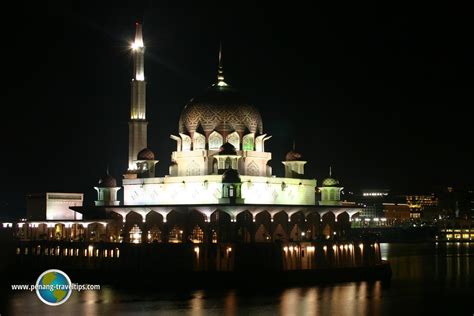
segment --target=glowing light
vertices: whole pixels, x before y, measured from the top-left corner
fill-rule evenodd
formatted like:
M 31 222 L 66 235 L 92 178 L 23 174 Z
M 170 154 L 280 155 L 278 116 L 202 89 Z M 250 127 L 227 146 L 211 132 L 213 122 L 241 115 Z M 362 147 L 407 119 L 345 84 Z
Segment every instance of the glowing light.
M 301 236 L 305 236 L 305 232 L 301 232 Z
M 132 43 L 131 44 L 131 49 L 135 51 L 139 49 L 144 47 L 144 43 L 141 41 L 136 41 Z
M 288 251 L 288 247 L 286 246 L 282 249 L 286 252 Z
M 325 251 L 327 251 L 327 246 L 324 246 L 323 249 Z
M 337 246 L 335 245 L 333 245 L 332 249 L 333 247 L 333 251 L 336 251 L 337 250 Z
M 364 246 L 362 243 L 360 245 L 359 243 L 359 248 L 362 250 Z
M 293 250 L 293 246 L 290 246 L 289 249 L 291 253 Z
M 196 247 L 195 246 L 194 251 L 197 255 L 199 255 L 199 251 L 200 251 L 199 247 Z

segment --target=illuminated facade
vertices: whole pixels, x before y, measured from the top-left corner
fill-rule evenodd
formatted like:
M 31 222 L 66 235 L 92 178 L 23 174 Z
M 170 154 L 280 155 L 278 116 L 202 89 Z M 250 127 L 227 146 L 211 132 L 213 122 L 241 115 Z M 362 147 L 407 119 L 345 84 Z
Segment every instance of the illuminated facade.
M 284 178 L 273 175 L 269 162 L 273 156 L 264 146 L 271 136 L 265 133 L 260 111 L 235 89 L 225 82 L 221 50 L 219 54 L 217 81 L 200 96 L 192 98 L 184 107 L 180 115 L 177 135 L 169 135 L 176 144 L 176 149 L 171 154 L 171 162 L 168 175 L 156 176 L 155 167 L 159 161 L 147 146 L 146 87 L 144 64 L 145 45 L 143 40 L 141 24 L 137 24 L 134 42 L 131 46 L 134 62 L 134 75 L 131 86 L 131 110 L 130 114 L 128 164 L 123 177 L 123 186 L 118 185 L 116 179 L 107 173 L 94 188 L 98 192 L 94 206 L 74 205 L 72 213 L 83 216 L 83 222 L 71 222 L 69 218 L 47 218 L 55 221 L 31 224 L 39 233 L 24 228 L 22 235 L 27 239 L 35 236 L 54 235 L 64 239 L 139 243 L 158 242 L 179 242 L 214 243 L 238 241 L 250 242 L 295 241 L 325 240 L 344 235 L 353 216 L 362 209 L 354 205 L 342 205 L 340 195 L 343 188 L 330 172 L 318 189 L 316 179 L 308 178 L 305 173 L 306 160 L 293 148 L 281 161 L 285 168 Z M 123 189 L 123 198 L 120 202 L 116 194 Z M 315 200 L 317 190 L 321 193 L 320 201 Z
M 410 218 L 417 219 L 422 217 L 425 210 L 430 208 L 434 208 L 438 206 L 438 198 L 433 194 L 429 195 L 406 195 L 406 201 L 410 209 Z
M 280 280 L 282 271 L 320 270 L 320 276 L 339 277 L 341 269 L 354 269 L 351 275 L 359 277 L 373 269 L 385 275 L 391 274 L 386 264 L 382 263 L 379 244 L 373 240 L 349 240 L 352 217 L 363 208 L 347 203 L 341 203 L 340 195 L 343 188 L 330 172 L 318 189 L 316 179 L 307 178 L 305 171 L 306 160 L 293 148 L 282 160 L 285 170 L 284 178 L 275 176 L 269 163 L 273 155 L 265 149 L 265 144 L 271 137 L 264 131 L 262 118 L 258 109 L 224 80 L 221 51 L 219 57 L 217 81 L 203 94 L 190 100 L 181 112 L 176 135 L 169 135 L 176 143 L 176 149 L 171 154 L 171 163 L 168 174 L 160 176 L 155 175 L 155 166 L 159 161 L 153 152 L 147 148 L 146 85 L 144 70 L 144 46 L 141 25 L 137 24 L 135 39 L 131 46 L 134 59 L 134 77 L 132 81 L 128 160 L 122 186 L 107 172 L 95 187 L 97 197 L 92 206 L 82 206 L 82 194 L 76 204 L 63 204 L 69 208 L 66 212 L 53 212 L 54 216 L 39 217 L 16 223 L 3 223 L 0 228 L 11 231 L 17 238 L 16 261 L 23 269 L 42 268 L 41 264 L 72 268 L 82 271 L 97 271 L 97 275 L 130 276 L 147 271 L 147 277 L 159 277 L 157 284 L 163 284 L 163 274 L 176 282 L 176 277 L 194 271 L 276 272 Z M 124 199 L 120 201 L 117 193 L 123 189 Z M 319 190 L 321 197 L 318 202 L 315 195 Z M 311 279 L 304 275 L 298 274 L 298 278 Z
M 27 196 L 27 220 L 82 220 L 82 214 L 71 210 L 70 207 L 81 207 L 83 204 L 83 193 L 66 193 L 46 192 L 48 193 L 36 194 L 31 194 Z

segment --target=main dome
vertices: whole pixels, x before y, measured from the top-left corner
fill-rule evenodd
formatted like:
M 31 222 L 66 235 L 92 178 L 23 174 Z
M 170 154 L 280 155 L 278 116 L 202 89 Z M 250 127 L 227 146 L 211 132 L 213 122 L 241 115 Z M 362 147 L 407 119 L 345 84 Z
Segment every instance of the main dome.
M 191 99 L 182 111 L 179 122 L 179 129 L 180 133 L 200 131 L 200 126 L 204 132 L 209 132 L 216 131 L 220 133 L 228 133 L 236 131 L 244 134 L 247 130 L 252 133 L 263 133 L 263 126 L 261 116 L 257 108 L 250 104 L 247 99 L 230 86 L 220 86 L 216 84 L 208 89 L 204 95 Z

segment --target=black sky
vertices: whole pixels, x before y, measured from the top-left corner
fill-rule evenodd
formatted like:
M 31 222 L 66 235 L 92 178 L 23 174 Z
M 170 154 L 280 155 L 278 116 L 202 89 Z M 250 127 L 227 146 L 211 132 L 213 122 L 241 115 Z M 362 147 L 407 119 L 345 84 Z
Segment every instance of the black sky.
M 272 166 L 276 175 L 283 175 L 281 160 L 295 138 L 297 147 L 308 159 L 307 174 L 320 180 L 332 164 L 335 176 L 348 188 L 389 188 L 399 191 L 428 190 L 437 185 L 465 186 L 473 184 L 473 78 L 472 16 L 467 8 L 453 6 L 404 6 L 380 7 L 374 4 L 330 7 L 289 4 L 267 6 L 237 2 L 231 7 L 216 3 L 200 6 L 177 2 L 132 1 L 125 3 L 94 1 L 74 1 L 66 3 L 19 4 L 3 15 L 3 68 L 2 180 L 0 195 L 3 209 L 16 212 L 24 209 L 24 195 L 29 192 L 60 191 L 85 192 L 89 201 L 94 198 L 93 186 L 109 164 L 111 172 L 119 179 L 126 167 L 132 62 L 128 44 L 133 35 L 135 20 L 143 22 L 146 47 L 147 113 L 149 124 L 149 146 L 159 158 L 158 175 L 166 174 L 175 143 L 168 136 L 177 132 L 180 111 L 189 99 L 203 92 L 215 79 L 219 40 L 223 42 L 226 81 L 246 94 L 261 111 L 265 132 L 273 136 L 267 147 L 273 154 Z

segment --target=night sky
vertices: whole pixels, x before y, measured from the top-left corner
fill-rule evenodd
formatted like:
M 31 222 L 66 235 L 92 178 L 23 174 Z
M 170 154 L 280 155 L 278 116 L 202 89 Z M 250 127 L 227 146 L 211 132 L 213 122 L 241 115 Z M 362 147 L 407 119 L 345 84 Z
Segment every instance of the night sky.
M 200 7 L 181 2 L 147 1 L 131 1 L 127 4 L 70 1 L 73 3 L 18 4 L 5 13 L 2 21 L 3 63 L 1 184 L 0 197 L 2 213 L 19 214 L 24 210 L 25 193 L 51 191 L 84 192 L 88 204 L 95 198 L 93 187 L 109 165 L 111 174 L 120 179 L 127 166 L 128 130 L 132 60 L 129 48 L 136 20 L 143 23 L 146 51 L 148 143 L 158 158 L 157 175 L 166 174 L 175 142 L 168 135 L 177 133 L 180 112 L 189 99 L 202 93 L 216 78 L 218 47 L 222 40 L 225 81 L 249 97 L 261 111 L 265 132 L 273 136 L 265 148 L 273 153 L 272 166 L 275 174 L 283 176 L 281 161 L 295 139 L 297 148 L 308 160 L 306 174 L 321 181 L 332 165 L 336 177 L 348 188 L 387 188 L 402 192 L 430 191 L 434 186 L 473 186 L 474 160 L 472 135 L 473 75 L 472 15 L 465 7 L 419 7 L 362 5 L 329 7 L 293 6 L 289 3 L 272 7 L 234 2 L 240 6 L 227 7 L 213 3 Z

